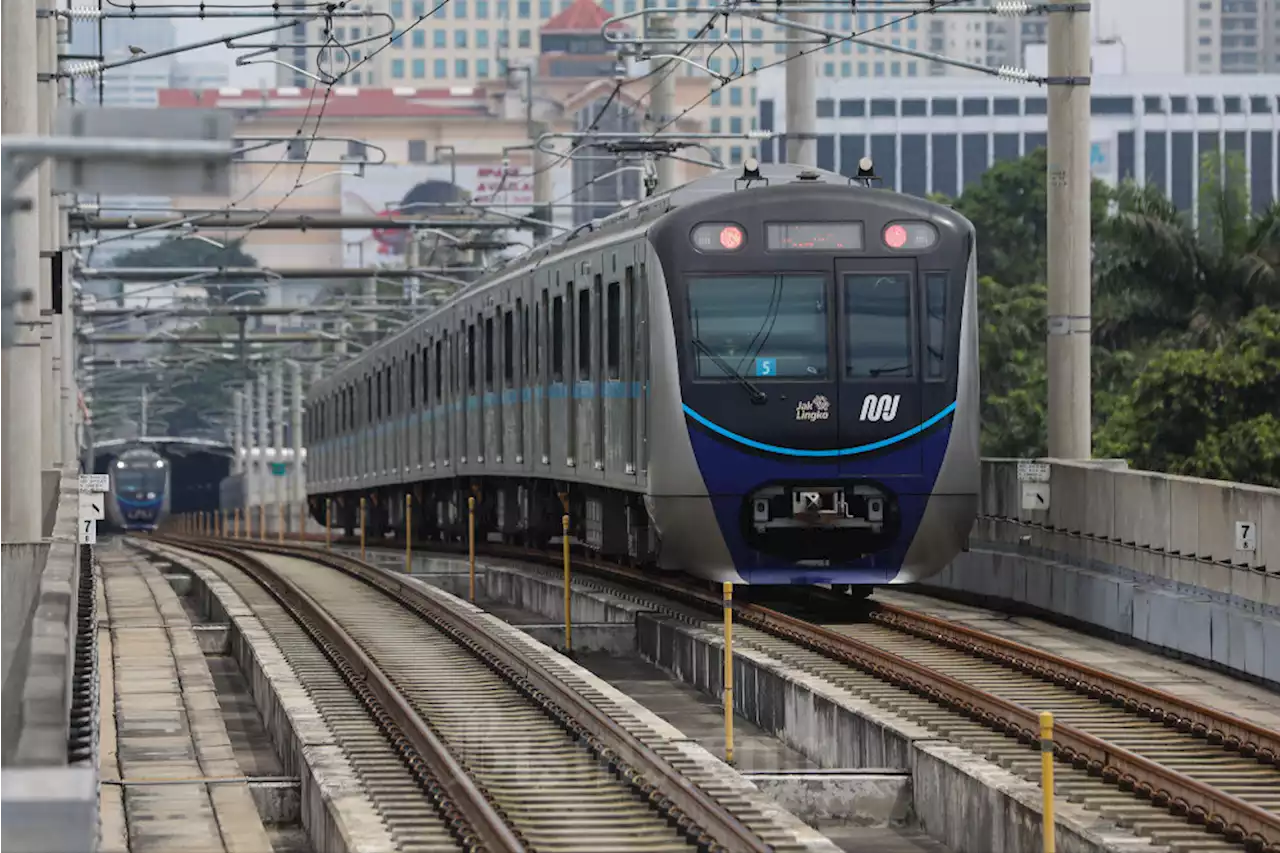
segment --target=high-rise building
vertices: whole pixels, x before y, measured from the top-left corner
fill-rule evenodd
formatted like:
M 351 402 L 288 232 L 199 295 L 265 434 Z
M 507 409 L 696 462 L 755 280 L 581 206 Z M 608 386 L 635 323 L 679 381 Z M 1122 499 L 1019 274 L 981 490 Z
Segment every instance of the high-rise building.
M 1280 72 L 1280 0 L 1186 0 L 1186 55 L 1188 71 L 1197 74 L 1258 74 Z

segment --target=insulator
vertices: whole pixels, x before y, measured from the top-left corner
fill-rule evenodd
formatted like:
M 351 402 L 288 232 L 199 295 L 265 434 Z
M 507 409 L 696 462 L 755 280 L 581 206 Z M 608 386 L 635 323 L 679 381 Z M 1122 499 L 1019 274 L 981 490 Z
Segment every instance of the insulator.
M 1026 0 L 998 0 L 992 6 L 993 10 L 997 16 L 1006 17 L 1016 17 L 1028 15 L 1032 8 L 1032 4 Z
M 86 7 L 75 7 L 64 10 L 59 10 L 57 13 L 59 16 L 74 20 L 96 20 L 102 18 L 104 14 L 103 10 Z
M 96 61 L 72 61 L 64 64 L 62 70 L 65 75 L 72 77 L 94 76 L 100 73 L 102 69 L 103 63 Z
M 1003 79 L 1015 82 L 1029 82 L 1031 77 L 1030 72 L 1025 69 L 1012 66 L 1000 66 L 997 70 L 997 76 Z

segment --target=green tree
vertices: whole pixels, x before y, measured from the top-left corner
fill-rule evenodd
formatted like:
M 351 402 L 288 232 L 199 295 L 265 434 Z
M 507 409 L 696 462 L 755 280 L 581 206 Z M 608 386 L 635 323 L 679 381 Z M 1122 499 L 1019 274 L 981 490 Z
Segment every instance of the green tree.
M 980 367 L 982 399 L 982 451 L 986 456 L 1015 457 L 1043 455 L 1047 439 L 1046 413 L 1047 399 L 1045 342 L 1046 328 L 1046 288 L 1041 282 L 1008 287 L 988 275 L 979 279 L 980 335 Z
M 1113 446 L 1138 467 L 1145 469 L 1280 487 L 1280 318 L 1280 311 L 1263 305 L 1227 331 L 1221 346 L 1211 350 L 1203 348 L 1163 351 L 1143 367 L 1133 386 L 1131 405 L 1117 413 L 1117 417 L 1103 428 L 1100 444 Z
M 1175 345 L 1218 346 L 1227 338 L 1236 324 L 1258 306 L 1280 304 L 1280 203 L 1274 203 L 1259 216 L 1250 216 L 1247 173 L 1242 157 L 1208 154 L 1202 161 L 1199 227 L 1153 186 L 1122 185 L 1115 194 L 1116 212 L 1102 225 L 1095 274 L 1095 328 L 1099 341 L 1109 347 L 1139 348 Z
M 187 237 L 170 238 L 156 245 L 129 251 L 116 257 L 113 262 L 115 267 L 172 268 L 205 267 L 236 268 L 259 267 L 257 260 L 242 250 L 242 241 L 232 241 L 224 247 L 216 246 L 206 241 Z M 255 284 L 253 279 L 210 278 L 209 301 L 213 304 L 224 304 L 234 300 L 237 305 L 263 304 L 264 295 L 260 284 Z
M 992 277 L 1003 284 L 1018 285 L 1047 281 L 1047 153 L 1043 147 L 1021 158 L 998 162 L 985 172 L 977 183 L 966 187 L 962 195 L 953 201 L 953 207 L 973 223 L 977 233 L 979 275 Z M 1103 182 L 1094 180 L 1092 187 L 1092 220 L 1096 231 L 1106 217 L 1111 191 Z
M 238 362 L 222 361 L 212 361 L 201 365 L 193 374 L 190 380 L 175 391 L 184 404 L 166 417 L 169 435 L 178 436 L 204 436 L 221 439 L 221 431 L 210 427 L 209 416 L 215 413 L 231 413 L 233 406 L 229 386 L 246 378 L 243 368 Z

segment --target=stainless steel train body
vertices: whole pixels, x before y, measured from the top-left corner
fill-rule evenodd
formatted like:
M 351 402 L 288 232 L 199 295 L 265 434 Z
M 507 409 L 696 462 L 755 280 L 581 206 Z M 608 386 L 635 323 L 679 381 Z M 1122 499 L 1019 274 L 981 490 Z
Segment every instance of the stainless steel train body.
M 151 449 L 131 449 L 123 452 L 113 461 L 109 469 L 111 490 L 106 501 L 107 519 L 113 527 L 122 530 L 155 530 L 168 515 L 170 508 L 171 467 L 169 462 Z
M 764 166 L 759 180 L 728 171 L 701 179 L 603 222 L 595 230 L 562 237 L 508 264 L 318 383 L 310 395 L 305 416 L 311 515 L 353 531 L 365 498 L 365 524 L 373 535 L 404 527 L 407 494 L 415 536 L 465 536 L 469 497 L 476 497 L 478 533 L 541 544 L 558 535 L 566 505 L 574 537 L 605 555 L 710 579 L 749 583 L 904 584 L 936 573 L 959 552 L 975 517 L 979 479 L 975 247 L 972 225 L 946 206 L 853 184 L 839 175 L 781 164 Z

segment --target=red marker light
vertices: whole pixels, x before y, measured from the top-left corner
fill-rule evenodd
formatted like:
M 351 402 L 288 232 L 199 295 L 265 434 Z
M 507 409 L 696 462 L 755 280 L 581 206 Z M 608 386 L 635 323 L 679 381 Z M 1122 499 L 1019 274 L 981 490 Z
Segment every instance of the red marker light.
M 735 250 L 742 245 L 744 237 L 742 230 L 735 226 L 726 226 L 720 231 L 719 238 L 719 242 L 722 247 L 727 250 Z
M 887 246 L 894 249 L 899 249 L 906 245 L 908 238 L 908 231 L 901 225 L 895 224 L 887 227 L 883 234 L 884 241 Z

